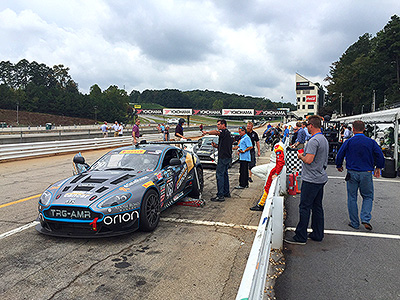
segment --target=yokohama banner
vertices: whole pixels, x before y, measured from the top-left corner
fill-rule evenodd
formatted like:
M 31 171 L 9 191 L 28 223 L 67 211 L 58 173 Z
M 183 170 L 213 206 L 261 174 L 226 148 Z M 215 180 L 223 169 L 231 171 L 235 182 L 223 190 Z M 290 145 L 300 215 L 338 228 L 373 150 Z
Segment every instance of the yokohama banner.
M 170 109 L 135 109 L 137 115 L 174 115 L 179 116 L 202 115 L 225 116 L 267 116 L 271 117 L 282 116 L 286 116 L 287 112 L 283 110 L 265 110 L 243 109 L 227 109 L 217 110 L 197 109 L 175 108 Z M 315 101 L 317 100 L 310 100 L 309 101 L 307 97 L 307 102 Z M 315 96 L 306 96 L 309 97 L 317 97 Z
M 216 115 L 220 116 L 221 114 L 221 110 L 206 110 L 202 109 L 204 110 L 193 109 L 193 115 Z
M 286 115 L 286 111 L 280 110 L 255 110 L 255 115 L 266 116 L 284 116 Z
M 149 115 L 163 115 L 163 113 L 162 109 L 136 109 L 136 114 Z
M 163 114 L 166 115 L 192 115 L 192 109 L 184 109 L 174 108 L 172 109 L 163 109 Z
M 222 115 L 225 116 L 253 116 L 254 114 L 254 109 L 222 109 Z

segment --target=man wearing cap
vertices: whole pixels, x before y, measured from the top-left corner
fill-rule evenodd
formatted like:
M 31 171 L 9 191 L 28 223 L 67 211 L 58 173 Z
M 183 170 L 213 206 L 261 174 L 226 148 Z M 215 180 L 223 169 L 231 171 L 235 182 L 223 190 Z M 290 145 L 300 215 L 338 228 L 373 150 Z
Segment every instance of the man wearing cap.
M 183 132 L 183 125 L 185 121 L 183 118 L 180 118 L 177 125 L 176 124 L 175 133 L 175 137 L 179 138 L 178 139 L 178 140 L 183 139 L 184 139 Z
M 234 188 L 236 189 L 243 189 L 248 187 L 248 177 L 249 179 L 248 167 L 249 163 L 251 160 L 250 150 L 253 149 L 253 145 L 251 140 L 249 136 L 248 137 L 246 127 L 243 126 L 239 127 L 239 133 L 241 137 L 238 146 L 233 147 L 234 151 L 238 149 L 239 155 L 239 161 L 240 165 L 239 174 L 239 185 Z

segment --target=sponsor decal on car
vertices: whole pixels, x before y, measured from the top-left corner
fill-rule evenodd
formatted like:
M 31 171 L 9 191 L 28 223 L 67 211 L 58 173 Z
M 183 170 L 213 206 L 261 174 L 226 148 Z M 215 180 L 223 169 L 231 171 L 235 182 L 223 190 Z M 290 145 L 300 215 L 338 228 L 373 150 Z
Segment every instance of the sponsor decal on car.
M 86 210 L 76 210 L 56 209 L 50 209 L 50 215 L 55 218 L 65 218 L 76 219 L 87 220 L 92 219 L 92 217 L 90 211 Z
M 143 149 L 136 149 L 134 150 L 123 150 L 118 153 L 120 154 L 143 154 L 147 151 Z
M 144 176 L 144 177 L 136 179 L 132 181 L 125 184 L 124 185 L 123 187 L 125 188 L 129 188 L 131 186 L 141 181 L 146 180 L 150 177 L 146 176 Z
M 67 193 L 63 196 L 66 198 L 76 198 L 85 199 L 90 197 L 91 195 L 91 193 L 79 192 L 69 192 L 71 193 Z
M 111 216 L 105 216 L 103 220 L 103 223 L 108 226 L 111 225 L 115 225 L 125 223 L 132 221 L 133 221 L 139 218 L 139 213 L 136 211 L 132 211 L 134 212 L 128 212 Z
M 145 183 L 142 185 L 144 188 L 147 188 L 151 186 L 155 185 L 153 181 L 149 181 Z

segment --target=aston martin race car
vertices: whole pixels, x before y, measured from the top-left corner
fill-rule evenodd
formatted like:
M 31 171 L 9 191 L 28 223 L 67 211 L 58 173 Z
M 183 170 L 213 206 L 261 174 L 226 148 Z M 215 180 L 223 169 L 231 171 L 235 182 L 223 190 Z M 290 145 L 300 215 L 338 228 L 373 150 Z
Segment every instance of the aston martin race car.
M 201 163 L 204 165 L 217 165 L 218 161 L 218 149 L 212 146 L 212 142 L 213 142 L 218 145 L 218 141 L 219 137 L 215 135 L 210 135 L 202 138 L 198 141 L 198 145 L 194 145 L 193 151 L 197 154 L 199 158 Z M 232 163 L 234 163 L 239 160 L 239 155 L 238 157 L 237 151 L 233 151 L 232 154 Z M 232 136 L 232 140 L 233 144 L 236 140 L 235 137 L 236 137 L 233 133 Z
M 39 232 L 50 235 L 74 237 L 96 237 L 120 235 L 140 229 L 144 231 L 153 231 L 157 226 L 160 219 L 160 212 L 164 210 L 187 195 L 196 198 L 201 194 L 203 187 L 203 170 L 197 155 L 170 145 L 141 144 L 137 146 L 122 147 L 112 150 L 103 156 L 90 166 L 86 164 L 83 156 L 74 156 L 74 162 L 79 174 L 60 181 L 48 187 L 40 197 L 38 205 L 40 223 L 35 227 Z

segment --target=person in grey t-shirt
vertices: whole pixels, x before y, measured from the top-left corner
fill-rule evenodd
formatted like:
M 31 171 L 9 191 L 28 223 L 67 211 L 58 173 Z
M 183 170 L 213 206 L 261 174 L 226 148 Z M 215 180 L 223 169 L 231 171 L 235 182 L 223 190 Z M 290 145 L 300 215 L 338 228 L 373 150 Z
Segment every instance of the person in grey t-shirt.
M 324 216 L 322 203 L 324 186 L 328 179 L 325 169 L 327 168 L 329 147 L 328 142 L 321 132 L 321 117 L 314 115 L 309 117 L 307 125 L 307 129 L 312 136 L 307 143 L 303 153 L 298 153 L 298 158 L 302 160 L 302 178 L 301 195 L 299 209 L 300 218 L 296 228 L 294 236 L 285 238 L 286 243 L 305 245 L 308 237 L 316 241 L 322 241 L 324 234 Z M 307 229 L 310 217 L 312 209 L 312 221 L 311 225 L 312 231 L 307 237 Z

